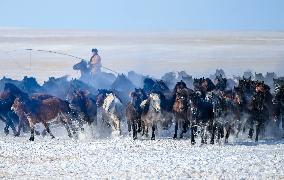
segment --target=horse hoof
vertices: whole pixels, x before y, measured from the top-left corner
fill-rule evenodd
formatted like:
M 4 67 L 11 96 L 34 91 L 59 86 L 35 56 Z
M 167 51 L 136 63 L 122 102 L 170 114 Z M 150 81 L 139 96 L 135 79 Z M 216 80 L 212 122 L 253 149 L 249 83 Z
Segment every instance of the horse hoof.
M 55 137 L 56 136 L 51 136 L 51 139 L 54 139 Z
M 35 133 L 37 136 L 41 134 L 39 131 L 35 131 Z
M 20 135 L 20 133 L 18 133 L 14 134 L 15 137 L 19 137 Z
M 136 140 L 137 138 L 138 137 L 133 137 L 133 140 Z
M 214 142 L 215 141 L 210 141 L 210 145 L 211 143 L 213 146 Z
M 9 133 L 9 130 L 8 129 L 4 129 L 5 136 L 6 135 L 10 134 Z
M 30 137 L 29 141 L 30 139 L 30 141 L 34 141 L 34 137 Z
M 151 137 L 151 140 L 155 140 L 155 137 Z
M 177 139 L 177 135 L 175 134 L 173 137 L 173 139 Z
M 195 141 L 191 141 L 191 144 L 194 145 L 197 143 Z

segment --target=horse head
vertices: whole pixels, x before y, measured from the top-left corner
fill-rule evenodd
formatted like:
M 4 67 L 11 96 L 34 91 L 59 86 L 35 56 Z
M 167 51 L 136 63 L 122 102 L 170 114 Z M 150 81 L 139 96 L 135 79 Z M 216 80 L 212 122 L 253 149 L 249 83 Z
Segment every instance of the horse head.
M 188 91 L 186 89 L 182 89 L 182 90 L 176 92 L 176 96 L 175 101 L 174 110 L 177 112 L 185 112 L 187 110 L 188 106 Z
M 129 91 L 134 89 L 135 87 L 133 83 L 123 74 L 119 74 L 116 78 L 114 82 L 112 83 L 111 88 L 119 91 L 126 91 L 130 92 Z
M 152 106 L 156 113 L 159 113 L 161 110 L 161 105 L 160 107 L 161 103 L 161 100 L 159 94 L 153 93 L 152 92 L 149 96 L 150 102 L 150 106 Z
M 181 80 L 180 82 L 176 82 L 178 83 L 176 84 L 174 89 L 174 93 L 176 93 L 184 89 L 187 89 L 186 83 Z
M 105 99 L 106 98 L 108 94 L 112 93 L 113 92 L 105 89 L 98 89 L 98 94 L 96 98 L 96 103 L 98 107 L 102 107 Z
M 11 83 L 6 83 L 4 87 L 4 92 L 12 96 L 19 97 L 27 98 L 28 96 L 29 95 L 25 93 L 18 88 L 18 87 Z

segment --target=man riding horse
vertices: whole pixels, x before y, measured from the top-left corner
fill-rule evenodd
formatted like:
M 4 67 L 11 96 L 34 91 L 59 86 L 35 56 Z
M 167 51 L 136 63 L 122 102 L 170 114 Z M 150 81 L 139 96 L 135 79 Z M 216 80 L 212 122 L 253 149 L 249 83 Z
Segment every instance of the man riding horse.
M 92 49 L 92 56 L 89 62 L 89 64 L 91 71 L 93 75 L 100 73 L 101 71 L 102 64 L 101 63 L 101 58 L 98 54 L 98 50 L 96 49 Z

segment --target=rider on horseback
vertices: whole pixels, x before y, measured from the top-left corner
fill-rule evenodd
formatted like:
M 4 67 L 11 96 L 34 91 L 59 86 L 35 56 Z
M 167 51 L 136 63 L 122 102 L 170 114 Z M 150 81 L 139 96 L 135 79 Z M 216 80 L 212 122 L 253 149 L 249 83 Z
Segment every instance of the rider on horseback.
M 98 50 L 96 49 L 92 49 L 92 56 L 89 62 L 89 65 L 91 69 L 92 74 L 94 75 L 100 73 L 101 71 L 102 64 L 101 63 L 101 58 L 98 54 Z

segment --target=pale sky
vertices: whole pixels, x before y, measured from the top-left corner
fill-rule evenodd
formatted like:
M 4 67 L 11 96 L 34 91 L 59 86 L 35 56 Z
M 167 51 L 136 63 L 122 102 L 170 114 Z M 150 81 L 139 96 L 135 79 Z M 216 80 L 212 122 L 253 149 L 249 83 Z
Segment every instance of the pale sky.
M 168 31 L 175 30 L 185 30 L 189 29 L 200 30 L 284 30 L 284 0 L 44 0 L 0 0 L 0 27 L 17 27 L 40 28 L 64 28 L 87 29 L 118 30 L 164 30 Z

